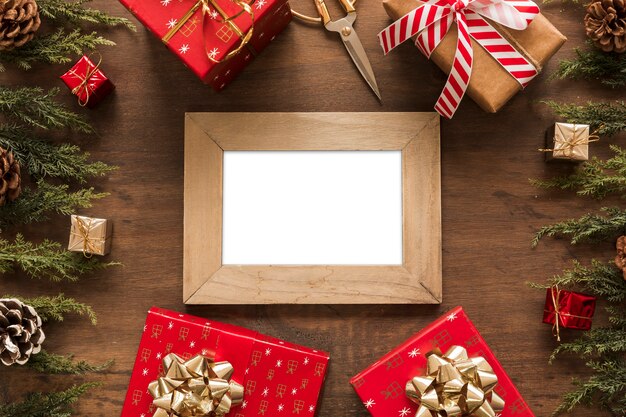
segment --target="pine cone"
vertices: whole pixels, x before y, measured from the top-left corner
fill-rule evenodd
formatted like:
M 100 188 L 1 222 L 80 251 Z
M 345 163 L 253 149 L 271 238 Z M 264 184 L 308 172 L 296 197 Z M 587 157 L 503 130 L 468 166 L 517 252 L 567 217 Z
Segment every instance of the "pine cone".
M 10 50 L 14 48 L 22 46 L 33 38 L 41 23 L 37 3 L 33 0 L 0 0 L 0 51 Z
M 21 191 L 21 182 L 20 165 L 14 157 L 12 153 L 0 148 L 0 206 L 3 206 L 7 201 L 14 201 L 19 195 Z
M 623 271 L 624 278 L 626 281 L 626 236 L 620 236 L 617 240 L 616 244 L 617 254 L 615 260 L 615 265 Z
M 27 305 L 16 299 L 0 299 L 0 361 L 5 365 L 9 366 L 15 363 L 22 365 L 26 363 L 32 354 L 40 353 L 41 345 L 45 341 L 45 336 L 41 328 L 43 322 L 33 307 Z
M 587 36 L 594 41 L 596 46 L 606 52 L 612 52 L 621 53 L 626 52 L 626 0 L 598 0 L 589 4 L 584 21 Z

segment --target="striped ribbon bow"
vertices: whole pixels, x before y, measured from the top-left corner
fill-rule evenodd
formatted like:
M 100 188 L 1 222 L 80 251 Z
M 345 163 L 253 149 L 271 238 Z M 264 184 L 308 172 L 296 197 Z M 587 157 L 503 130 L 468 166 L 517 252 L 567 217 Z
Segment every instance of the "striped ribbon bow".
M 537 69 L 502 36 L 484 17 L 488 18 L 501 25 L 516 30 L 525 30 L 539 12 L 538 6 L 530 0 L 430 0 L 424 5 L 413 10 L 383 30 L 378 36 L 385 55 L 397 46 L 412 37 L 416 35 L 416 45 L 428 58 L 450 29 L 454 21 L 457 23 L 458 33 L 457 46 L 452 66 L 445 86 L 435 106 L 438 113 L 447 118 L 452 118 L 467 89 L 472 71 L 473 53 L 471 37 L 477 42 L 513 76 L 523 87 L 538 74 Z

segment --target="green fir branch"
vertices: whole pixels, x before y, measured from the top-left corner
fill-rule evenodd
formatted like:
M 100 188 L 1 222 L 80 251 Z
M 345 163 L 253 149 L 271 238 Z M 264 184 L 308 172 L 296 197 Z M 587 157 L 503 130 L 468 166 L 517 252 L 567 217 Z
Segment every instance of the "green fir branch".
M 38 36 L 20 48 L 9 51 L 3 51 L 0 55 L 0 72 L 5 71 L 5 65 L 10 64 L 16 65 L 20 69 L 27 70 L 31 69 L 34 63 L 61 64 L 71 62 L 74 55 L 81 55 L 88 51 L 93 50 L 102 45 L 107 46 L 115 45 L 114 42 L 100 36 L 96 32 L 84 33 L 79 29 L 75 29 L 69 32 L 60 29 L 52 34 L 42 36 Z
M 37 128 L 48 129 L 55 129 L 68 128 L 77 132 L 92 133 L 94 130 L 86 120 L 81 116 L 69 110 L 55 99 L 59 92 L 59 88 L 54 88 L 46 92 L 42 89 L 38 87 L 21 87 L 13 88 L 0 86 L 0 113 L 10 120 L 26 124 Z M 0 55 L 0 61 L 2 57 L 4 53 Z
M 546 283 L 541 284 L 535 283 L 529 283 L 530 286 L 534 288 L 546 289 L 556 285 L 562 288 L 570 288 L 575 287 L 583 292 L 590 293 L 595 296 L 605 298 L 611 302 L 623 302 L 626 298 L 626 282 L 623 277 L 622 271 L 615 267 L 614 263 L 606 263 L 593 259 L 589 267 L 583 266 L 579 261 L 574 261 L 571 269 L 566 270 L 560 275 L 555 276 Z
M 626 150 L 612 144 L 610 148 L 615 154 L 611 159 L 604 160 L 594 157 L 589 161 L 585 162 L 577 168 L 576 172 L 567 176 L 561 176 L 545 180 L 531 180 L 532 185 L 542 188 L 557 188 L 565 190 L 576 190 L 577 194 L 583 196 L 589 196 L 597 199 L 601 199 L 611 194 L 619 194 L 626 199 Z
M 87 316 L 90 321 L 93 325 L 97 325 L 97 316 L 95 312 L 89 305 L 79 302 L 72 298 L 65 297 L 63 293 L 53 297 L 48 296 L 44 296 L 28 299 L 22 299 L 22 302 L 31 306 L 35 309 L 44 322 L 55 321 L 62 322 L 67 314 L 71 313 L 83 316 Z M 2 298 L 20 298 L 10 295 L 6 295 Z
M 626 352 L 626 329 L 622 328 L 607 327 L 607 328 L 600 327 L 594 328 L 584 333 L 583 336 L 571 342 L 561 343 L 552 353 L 550 357 L 550 362 L 553 362 L 559 354 L 566 353 L 570 353 L 585 357 Z
M 600 209 L 606 215 L 587 214 L 577 219 L 571 219 L 551 225 L 543 227 L 538 231 L 532 241 L 532 247 L 536 247 L 543 237 L 569 237 L 573 245 L 586 241 L 595 242 L 617 237 L 626 233 L 626 211 L 614 207 Z
M 30 395 L 23 402 L 10 404 L 12 403 L 0 404 L 0 416 L 5 417 L 70 417 L 74 412 L 72 408 L 73 404 L 77 402 L 80 397 L 90 390 L 101 385 L 97 383 L 85 383 L 80 385 L 75 385 L 66 390 L 52 393 L 34 393 Z
M 92 206 L 92 200 L 102 198 L 108 195 L 108 193 L 96 193 L 93 188 L 84 188 L 70 193 L 68 185 L 52 185 L 43 180 L 38 180 L 36 189 L 25 188 L 19 198 L 13 202 L 4 206 L 0 207 L 0 230 L 9 226 L 47 220 L 49 213 L 55 213 L 65 215 L 69 215 L 75 213 L 78 208 L 88 208 Z
M 15 125 L 0 126 L 0 147 L 12 151 L 22 167 L 27 169 L 30 175 L 35 178 L 54 177 L 85 183 L 88 178 L 103 176 L 117 168 L 99 161 L 89 162 L 90 153 L 82 152 L 78 146 L 69 144 L 54 145 L 46 141 L 31 136 L 27 130 Z
M 589 102 L 585 105 L 565 104 L 551 101 L 544 102 L 558 115 L 564 119 L 569 123 L 586 124 L 590 125 L 592 130 L 599 135 L 612 135 L 624 130 L 626 130 L 626 103 L 622 101 L 617 101 L 613 103 L 599 102 Z
M 559 69 L 550 77 L 561 79 L 577 79 L 598 80 L 602 84 L 614 88 L 626 86 L 626 55 L 620 54 L 607 53 L 592 47 L 586 51 L 579 48 L 575 48 L 576 57 L 571 60 L 563 60 L 559 62 Z
M 135 26 L 132 22 L 125 18 L 112 16 L 97 9 L 87 8 L 83 5 L 92 1 L 90 0 L 77 0 L 73 1 L 65 0 L 39 0 L 38 3 L 41 15 L 49 19 L 58 19 L 62 18 L 72 23 L 78 24 L 84 22 L 109 26 L 124 26 L 132 30 L 136 30 Z
M 71 252 L 63 249 L 59 243 L 46 240 L 37 245 L 24 239 L 22 235 L 18 234 L 13 242 L 0 238 L 0 273 L 8 273 L 13 272 L 16 265 L 32 278 L 39 279 L 45 278 L 55 282 L 62 281 L 76 281 L 84 274 L 116 265 L 114 262 L 102 262 L 95 258 L 87 258 L 81 253 Z
M 615 327 L 626 328 L 626 312 L 624 309 L 617 306 L 607 306 L 606 309 L 609 315 L 609 321 L 611 325 Z
M 92 372 L 101 372 L 110 368 L 113 363 L 113 359 L 98 365 L 91 364 L 85 361 L 74 361 L 74 355 L 61 355 L 49 353 L 43 349 L 38 354 L 31 356 L 26 365 L 30 368 L 41 373 L 51 374 L 80 375 Z
M 564 395 L 562 402 L 554 412 L 553 416 L 569 413 L 575 408 L 580 405 L 589 407 L 596 404 L 602 409 L 610 411 L 615 416 L 622 416 L 626 415 L 626 362 L 622 359 L 607 359 L 600 361 L 590 361 L 585 365 L 595 372 L 587 381 L 574 380 L 574 385 L 576 386 L 575 390 Z

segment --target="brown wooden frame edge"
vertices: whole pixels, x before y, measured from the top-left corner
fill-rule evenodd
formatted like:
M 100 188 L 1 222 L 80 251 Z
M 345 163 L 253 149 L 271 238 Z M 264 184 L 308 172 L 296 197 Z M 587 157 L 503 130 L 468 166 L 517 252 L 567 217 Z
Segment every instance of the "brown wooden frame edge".
M 185 181 L 183 291 L 185 304 L 439 304 L 442 300 L 441 223 L 441 191 L 439 129 L 439 116 L 434 113 L 187 113 L 185 120 Z M 230 150 L 401 150 L 403 169 L 403 266 L 349 266 L 221 265 L 222 225 L 222 186 L 223 152 Z M 207 256 L 191 255 L 192 250 Z

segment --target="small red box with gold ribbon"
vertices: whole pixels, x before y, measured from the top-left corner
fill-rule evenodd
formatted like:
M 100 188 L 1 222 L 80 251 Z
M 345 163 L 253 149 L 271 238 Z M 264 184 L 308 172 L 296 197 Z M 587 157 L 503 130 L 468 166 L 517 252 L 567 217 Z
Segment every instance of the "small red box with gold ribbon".
M 470 417 L 533 417 L 534 415 L 478 331 L 466 315 L 461 307 L 457 307 L 435 321 L 381 358 L 369 367 L 351 379 L 351 383 L 372 417 Z
M 221 90 L 267 46 L 288 24 L 293 17 L 287 0 L 120 0 L 147 28 L 167 45 L 200 79 L 209 84 L 217 91 Z
M 595 312 L 596 302 L 596 298 L 582 293 L 564 290 L 559 289 L 557 285 L 547 289 L 545 306 L 543 318 L 543 323 L 552 324 L 555 335 L 560 342 L 560 328 L 565 328 L 583 330 L 590 330 L 592 323 L 592 319 Z
M 105 75 L 100 68 L 101 60 L 101 56 L 96 64 L 88 56 L 84 55 L 71 69 L 61 76 L 62 81 L 69 87 L 72 93 L 78 97 L 79 105 L 91 108 L 95 107 L 98 103 L 115 89 L 114 85 Z
M 314 416 L 328 366 L 329 357 L 327 353 L 296 345 L 246 329 L 201 318 L 152 307 L 148 314 L 122 412 L 122 417 L 182 417 L 193 416 L 230 417 L 245 417 L 291 415 Z

